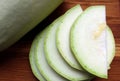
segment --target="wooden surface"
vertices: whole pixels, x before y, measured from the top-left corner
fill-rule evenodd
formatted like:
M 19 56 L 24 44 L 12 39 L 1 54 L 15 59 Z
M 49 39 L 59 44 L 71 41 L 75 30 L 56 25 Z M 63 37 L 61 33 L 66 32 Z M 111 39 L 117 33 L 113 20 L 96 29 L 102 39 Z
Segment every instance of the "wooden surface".
M 33 40 L 36 35 L 45 27 L 49 24 L 56 18 L 61 15 L 67 10 L 73 6 L 77 4 L 81 4 L 82 8 L 84 9 L 88 7 L 88 6 L 95 5 L 106 5 L 107 17 L 107 22 L 108 24 L 111 28 L 113 32 L 115 38 L 116 46 L 116 55 L 111 65 L 111 68 L 109 72 L 109 78 L 108 80 L 97 78 L 92 81 L 120 81 L 120 0 L 65 0 L 54 12 L 41 23 L 35 28 L 26 35 L 20 40 L 11 47 L 6 50 L 2 52 L 0 52 L 0 81 L 38 81 L 34 76 L 31 71 L 31 69 L 29 63 L 29 59 L 28 59 L 30 47 Z

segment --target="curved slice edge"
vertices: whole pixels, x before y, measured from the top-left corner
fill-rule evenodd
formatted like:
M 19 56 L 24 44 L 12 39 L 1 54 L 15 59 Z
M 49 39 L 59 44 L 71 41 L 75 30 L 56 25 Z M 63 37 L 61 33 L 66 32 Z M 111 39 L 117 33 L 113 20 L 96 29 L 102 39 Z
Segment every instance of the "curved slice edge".
M 58 28 L 57 27 L 56 34 L 56 40 L 58 51 L 59 51 L 61 55 L 68 64 L 72 67 L 79 70 L 84 71 L 80 64 L 78 62 L 75 58 L 75 57 L 70 48 L 69 43 L 70 45 L 69 38 L 70 30 L 72 25 L 77 18 L 83 11 L 80 5 L 77 5 L 73 7 L 68 10 L 64 15 L 64 19 L 62 20 L 63 24 L 62 22 Z
M 29 55 L 29 58 L 31 69 L 36 78 L 41 81 L 46 81 L 46 80 L 42 75 L 38 69 L 36 65 L 35 58 L 35 52 L 36 44 L 37 40 L 35 39 L 32 44 Z
M 44 43 L 45 55 L 48 63 L 51 67 L 52 69 L 65 78 L 69 80 L 77 81 L 79 80 L 83 80 L 90 79 L 92 76 L 90 74 L 83 72 L 80 71 L 73 68 L 69 66 L 61 56 L 58 51 L 56 46 L 55 39 L 55 35 L 57 27 L 59 27 L 59 24 L 63 22 L 59 22 L 57 23 L 56 23 L 52 26 L 50 28 L 48 32 L 47 33 Z M 64 14 L 63 17 L 64 19 Z
M 39 35 L 38 35 L 37 39 L 38 37 L 38 41 L 36 51 L 35 53 L 36 63 L 39 70 L 45 78 L 47 81 L 69 81 L 67 80 L 55 72 L 49 65 L 46 59 L 44 49 L 44 38 L 46 37 L 46 33 L 48 32 L 50 27 L 54 25 L 54 23 L 55 23 L 60 20 L 58 19 L 56 20 L 51 24 Z
M 84 45 L 84 49 L 80 46 L 82 45 L 83 47 L 83 43 L 78 43 L 79 42 L 78 41 L 82 40 L 80 41 L 84 42 L 82 41 L 86 39 L 82 39 L 79 37 L 84 37 L 80 35 L 83 35 L 83 33 L 88 32 L 87 30 L 86 32 L 84 27 L 82 27 L 82 28 L 82 30 L 80 26 L 87 26 L 89 25 L 91 27 L 90 25 L 92 25 L 89 23 L 92 23 L 90 19 L 91 17 L 92 19 L 91 15 L 95 14 L 94 15 L 95 17 L 93 17 L 94 18 L 93 22 L 94 20 L 93 25 L 95 22 L 99 23 L 103 22 L 106 23 L 105 18 L 103 15 L 104 13 L 105 15 L 105 6 L 92 6 L 88 8 L 78 17 L 78 18 L 71 29 L 71 38 L 70 36 L 71 40 L 71 48 L 73 52 L 75 55 L 75 56 L 84 69 L 90 73 L 99 77 L 103 78 L 107 78 L 107 62 L 106 57 L 107 57 L 106 55 L 102 62 L 103 63 L 105 61 L 104 65 L 105 64 L 103 67 L 104 67 L 103 70 L 97 68 L 98 66 L 95 68 L 93 62 L 97 60 L 93 60 L 92 56 L 91 58 L 88 57 L 88 58 L 87 58 L 85 53 L 85 49 L 86 49 Z M 95 18 L 96 17 L 101 18 L 99 17 L 103 17 L 101 19 L 95 20 Z M 83 55 L 84 55 L 84 59 L 80 56 Z M 73 34 L 76 32 L 80 34 L 75 34 L 77 35 Z M 90 64 L 89 67 L 87 63 L 89 62 L 91 65 Z M 102 12 L 103 10 L 103 13 L 100 13 L 98 12 Z M 89 61 L 87 62 L 86 62 L 88 59 L 89 59 Z M 87 51 L 87 55 L 89 56 L 88 53 Z M 88 45 L 84 43 L 86 46 Z M 92 60 L 90 63 L 90 60 L 91 59 Z M 103 14 L 101 15 L 103 16 L 98 16 L 100 15 Z M 89 41 L 89 40 L 85 40 L 87 41 Z M 100 55 L 101 57 L 103 56 L 101 55 Z M 93 66 L 94 68 L 94 69 L 92 68 Z M 86 16 L 86 21 L 85 19 Z M 91 28 L 88 29 L 89 30 Z M 80 33 L 82 32 L 82 34 Z M 79 38 L 80 40 L 78 40 Z M 76 43 L 74 42 L 78 42 Z M 84 25 L 83 24 L 84 22 Z M 96 27 L 96 24 L 95 25 Z M 83 29 L 84 28 L 84 31 Z M 86 61 L 85 60 L 86 58 Z

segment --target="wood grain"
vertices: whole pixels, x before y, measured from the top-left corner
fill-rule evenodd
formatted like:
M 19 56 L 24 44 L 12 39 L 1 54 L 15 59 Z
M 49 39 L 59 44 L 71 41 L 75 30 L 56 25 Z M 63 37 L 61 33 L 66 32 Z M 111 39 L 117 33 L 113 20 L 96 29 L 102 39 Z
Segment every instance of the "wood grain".
M 41 31 L 56 18 L 63 14 L 66 11 L 73 6 L 77 4 L 79 4 L 81 5 L 83 9 L 85 9 L 89 6 L 94 5 L 106 5 L 107 18 L 107 22 L 110 27 L 112 30 L 115 38 L 116 46 L 116 55 L 111 65 L 111 69 L 109 71 L 109 79 L 106 80 L 106 79 L 95 78 L 93 81 L 120 81 L 120 0 L 65 0 L 54 12 L 41 23 L 37 26 L 20 40 L 12 46 L 6 50 L 2 52 L 0 52 L 0 81 L 38 81 L 34 76 L 31 71 L 30 64 L 29 66 L 29 61 L 28 56 L 29 58 L 29 52 L 31 44 L 35 36 Z

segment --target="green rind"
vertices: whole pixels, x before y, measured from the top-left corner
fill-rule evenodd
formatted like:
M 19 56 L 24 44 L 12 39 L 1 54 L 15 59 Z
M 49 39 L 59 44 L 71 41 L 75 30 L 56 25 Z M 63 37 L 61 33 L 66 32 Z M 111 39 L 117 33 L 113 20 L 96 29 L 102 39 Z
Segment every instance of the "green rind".
M 57 26 L 57 24 L 53 26 L 51 26 L 47 33 L 44 43 L 45 55 L 48 63 L 51 67 L 52 69 L 53 67 L 53 71 L 54 70 L 59 74 L 69 80 L 73 81 L 84 80 L 92 78 L 92 75 L 87 74 L 89 73 L 82 72 L 73 68 L 69 66 L 61 56 L 59 53 L 55 44 L 57 44 L 55 42 L 55 35 L 56 31 L 57 27 L 59 27 L 59 24 L 63 22 L 61 20 Z M 54 54 L 59 55 L 57 57 L 53 57 L 56 55 L 53 55 Z M 57 65 L 54 65 L 55 62 L 57 62 Z M 54 36 L 49 36 L 50 35 L 51 35 L 52 32 L 52 35 L 54 35 Z M 63 70 L 60 70 L 60 68 L 63 68 Z M 49 48 L 53 48 L 51 49 L 49 51 Z M 64 18 L 64 14 L 62 17 Z M 64 71 L 66 70 L 69 72 Z M 56 51 L 56 53 L 53 52 Z M 51 44 L 53 45 L 48 45 Z M 55 67 L 58 66 L 60 67 Z M 52 54 L 52 58 L 51 57 Z M 52 42 L 49 42 L 50 41 Z M 54 58 L 56 59 L 53 59 Z M 59 60 L 60 59 L 62 60 Z
M 107 26 L 107 32 L 108 34 L 106 35 L 109 35 L 109 39 L 106 39 L 110 41 L 110 43 L 106 42 L 109 43 L 106 45 L 113 44 L 111 45 L 113 46 L 108 46 L 108 50 L 109 52 L 108 55 L 109 53 L 108 58 L 109 58 L 108 61 L 108 69 L 110 69 L 110 63 L 111 65 L 113 58 L 114 60 L 115 54 L 115 40 L 111 29 L 109 29 L 111 28 Z M 112 49 L 112 52 L 109 51 L 111 51 Z M 111 47 L 111 49 L 109 48 Z
M 59 17 L 58 19 L 57 19 L 51 24 L 39 35 L 38 35 L 36 39 L 38 39 L 38 42 L 36 46 L 36 51 L 35 49 L 36 53 L 35 51 L 35 57 L 36 59 L 35 60 L 38 68 L 41 73 L 47 81 L 69 81 L 67 80 L 55 72 L 48 64 L 46 60 L 46 58 L 44 52 L 44 47 L 43 49 L 44 43 L 44 39 L 46 35 L 46 34 L 49 30 L 50 26 L 51 27 L 56 23 L 60 21 Z
M 29 55 L 29 58 L 31 69 L 36 78 L 41 81 L 47 81 L 45 79 L 40 72 L 37 67 L 35 61 L 35 51 L 37 39 L 35 39 L 32 44 Z
M 79 58 L 78 52 L 76 51 L 76 49 L 75 49 L 75 44 L 74 43 L 75 40 L 73 39 L 75 37 L 73 35 L 75 32 L 74 32 L 74 29 L 75 29 L 75 24 L 79 23 L 79 22 L 77 22 L 78 20 L 82 19 L 83 15 L 86 15 L 88 11 L 88 12 L 91 11 L 91 9 L 93 9 L 93 8 L 97 10 L 98 8 L 104 8 L 104 6 L 97 6 L 95 7 L 95 6 L 92 6 L 86 9 L 83 13 L 78 17 L 78 19 L 75 21 L 75 23 L 73 24 L 73 27 L 71 28 L 71 34 L 70 34 L 70 38 L 72 39 L 70 41 L 72 42 L 70 44 L 71 44 L 71 48 L 77 60 L 78 60 L 82 67 L 87 71 L 92 74 L 102 78 L 107 78 L 107 74 L 100 74 L 92 70 L 92 69 L 90 69 L 90 68 L 84 65 L 84 62 Z M 77 22 L 77 23 L 76 23 Z M 94 23 L 94 22 L 93 23 Z M 87 59 L 86 60 L 87 60 Z
M 67 11 L 64 15 L 64 19 L 62 20 L 63 24 L 62 22 L 58 28 L 57 27 L 56 36 L 56 41 L 58 50 L 66 62 L 72 67 L 76 69 L 84 71 L 83 70 L 83 69 L 78 62 L 74 57 L 74 55 L 73 55 L 69 45 L 69 37 L 70 29 L 75 20 L 76 18 L 77 20 L 77 18 L 82 12 L 82 7 L 81 9 L 80 5 L 77 5 L 73 7 Z M 70 20 L 67 20 L 68 19 Z M 70 24 L 67 24 L 68 23 Z

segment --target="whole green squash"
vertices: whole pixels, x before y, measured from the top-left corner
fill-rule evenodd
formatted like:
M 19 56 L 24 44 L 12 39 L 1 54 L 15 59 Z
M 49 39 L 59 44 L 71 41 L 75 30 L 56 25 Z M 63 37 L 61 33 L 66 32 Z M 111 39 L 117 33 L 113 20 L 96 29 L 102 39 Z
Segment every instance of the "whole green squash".
M 29 31 L 33 28 L 46 17 L 56 8 L 61 4 L 63 0 L 0 0 L 0 51 L 1 51 L 7 48 L 13 44 Z

